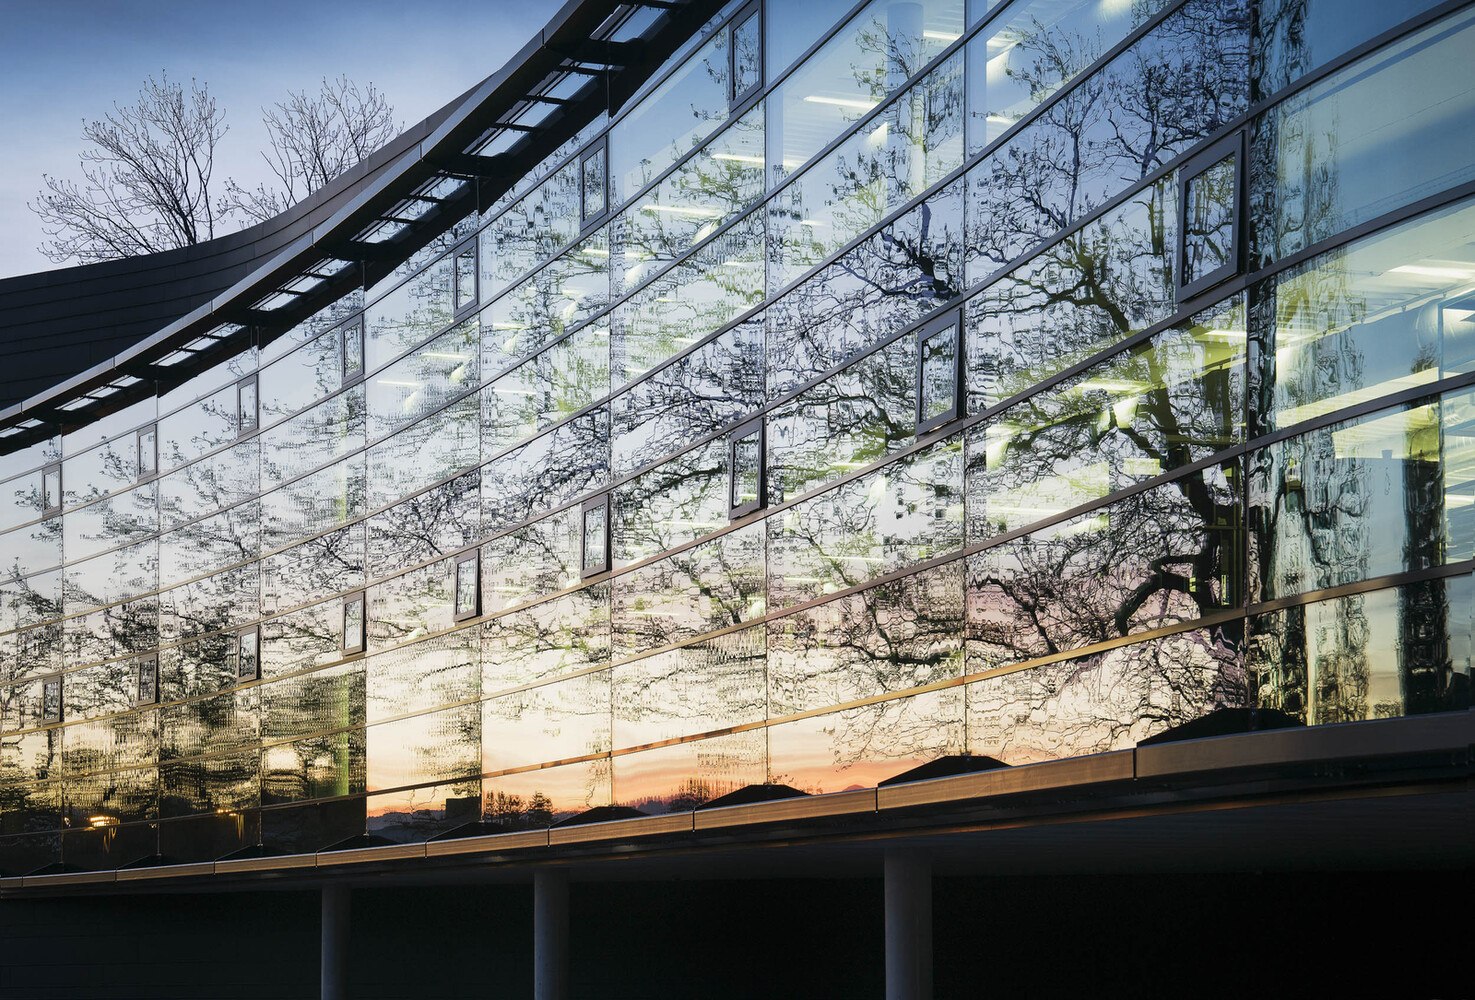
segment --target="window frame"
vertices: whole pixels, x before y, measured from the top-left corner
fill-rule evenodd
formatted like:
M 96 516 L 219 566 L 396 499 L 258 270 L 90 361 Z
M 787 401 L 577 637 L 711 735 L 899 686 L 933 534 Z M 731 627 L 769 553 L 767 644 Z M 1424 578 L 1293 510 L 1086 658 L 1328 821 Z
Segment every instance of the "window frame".
M 580 506 L 579 533 L 579 565 L 581 582 L 609 573 L 612 566 L 612 514 L 611 493 L 605 492 L 599 496 L 586 501 Z M 589 512 L 596 509 L 602 509 L 604 517 L 603 551 L 599 554 L 599 560 L 592 567 L 589 561 L 587 524 Z
M 237 438 L 240 439 L 255 433 L 260 427 L 260 405 L 259 386 L 256 372 L 236 381 L 236 398 Z M 246 414 L 243 402 L 248 387 L 250 388 L 253 405 L 249 426 L 246 422 Z
M 461 553 L 455 557 L 452 579 L 452 603 L 453 621 L 458 623 L 476 618 L 481 615 L 482 599 L 480 556 L 480 548 L 475 548 Z M 473 577 L 473 591 L 470 609 L 461 610 L 460 592 L 461 567 L 469 562 L 475 566 Z
M 136 482 L 146 482 L 156 477 L 159 472 L 159 461 L 157 423 L 153 423 L 136 429 L 135 441 Z M 143 459 L 146 452 L 144 443 L 146 434 L 153 438 L 151 450 L 151 468 L 146 472 L 143 467 Z
M 1177 231 L 1174 259 L 1175 269 L 1174 280 L 1180 309 L 1202 294 L 1243 272 L 1245 258 L 1246 160 L 1247 142 L 1245 129 L 1241 129 L 1218 140 L 1186 161 L 1178 170 L 1176 219 Z M 1191 281 L 1184 281 L 1187 271 L 1187 246 L 1188 194 L 1191 183 L 1232 154 L 1235 165 L 1229 260 L 1218 268 Z
M 40 678 L 41 688 L 41 701 L 39 715 L 40 725 L 52 725 L 62 723 L 65 718 L 64 698 L 65 694 L 64 677 L 63 673 L 54 673 Z M 55 708 L 54 712 L 47 708 L 47 688 L 55 684 L 56 693 Z
M 608 147 L 608 136 L 604 135 L 587 145 L 578 153 L 578 196 L 580 212 L 580 232 L 581 236 L 602 222 L 609 216 L 611 208 L 611 192 Z M 602 176 L 604 189 L 603 208 L 596 214 L 587 214 L 586 179 L 586 162 L 597 155 L 602 155 L 604 167 Z
M 480 277 L 478 236 L 474 235 L 455 246 L 451 252 L 453 322 L 458 322 L 477 311 L 480 305 Z M 470 297 L 463 301 L 460 274 L 460 259 L 466 255 L 470 256 L 472 264 Z
M 760 415 L 741 424 L 731 430 L 728 435 L 728 474 L 727 493 L 729 520 L 734 521 L 765 508 L 767 495 L 766 457 L 766 419 Z M 758 440 L 758 471 L 757 496 L 754 500 L 739 504 L 733 503 L 738 474 L 737 451 L 740 441 L 752 436 L 756 429 Z
M 921 437 L 961 418 L 965 413 L 964 397 L 965 385 L 965 333 L 963 308 L 956 307 L 930 319 L 916 329 L 916 369 L 914 385 L 915 397 L 916 436 Z M 956 343 L 952 375 L 952 403 L 946 410 L 933 417 L 925 417 L 927 400 L 925 396 L 925 349 L 928 341 L 949 330 L 954 331 Z
M 340 326 L 338 337 L 338 357 L 340 381 L 340 387 L 346 387 L 355 384 L 365 377 L 365 356 L 364 323 L 362 314 L 353 320 Z M 357 343 L 358 369 L 351 374 L 348 370 L 348 347 L 351 339 Z
M 57 461 L 43 466 L 40 472 L 40 488 L 41 514 L 43 518 L 55 516 L 60 514 L 64 505 L 63 501 L 64 485 L 62 462 Z M 48 496 L 47 480 L 54 473 L 56 484 L 56 494 L 54 498 Z
M 157 705 L 161 700 L 158 654 L 154 653 L 139 657 L 134 662 L 134 706 Z M 145 698 L 143 690 L 143 681 L 146 676 L 151 680 L 151 696 Z
M 233 656 L 235 661 L 235 677 L 236 683 L 251 682 L 261 680 L 261 649 L 259 628 L 255 626 L 242 629 L 238 629 L 235 633 Z M 248 636 L 252 636 L 254 645 L 253 668 L 250 673 L 243 672 L 241 658 L 242 641 Z
M 755 94 L 762 91 L 766 78 L 766 60 L 762 0 L 752 0 L 731 17 L 726 27 L 728 35 L 728 82 L 729 112 L 735 111 Z M 755 82 L 742 91 L 737 90 L 737 60 L 736 37 L 738 28 L 748 21 L 750 17 L 756 17 L 758 21 L 758 75 Z
M 344 656 L 360 654 L 366 650 L 367 641 L 367 592 L 363 589 L 344 595 L 341 601 L 340 612 L 341 651 Z M 360 611 L 359 623 L 355 633 L 350 636 L 348 616 L 349 608 L 355 604 L 359 605 Z

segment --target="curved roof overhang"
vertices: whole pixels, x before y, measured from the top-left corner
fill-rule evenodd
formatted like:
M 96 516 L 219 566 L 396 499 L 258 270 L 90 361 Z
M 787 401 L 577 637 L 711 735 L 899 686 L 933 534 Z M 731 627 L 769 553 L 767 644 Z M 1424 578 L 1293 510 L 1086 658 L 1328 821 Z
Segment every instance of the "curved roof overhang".
M 174 385 L 247 347 L 254 336 L 269 341 L 357 287 L 367 287 L 472 212 L 490 204 L 533 167 L 606 110 L 615 111 L 721 7 L 721 0 L 645 0 L 629 4 L 602 0 L 571 0 L 499 71 L 465 94 L 431 131 L 358 186 L 337 210 L 205 303 L 117 355 L 0 412 L 0 452 L 11 451 L 61 431 L 83 425 L 157 391 L 159 385 Z

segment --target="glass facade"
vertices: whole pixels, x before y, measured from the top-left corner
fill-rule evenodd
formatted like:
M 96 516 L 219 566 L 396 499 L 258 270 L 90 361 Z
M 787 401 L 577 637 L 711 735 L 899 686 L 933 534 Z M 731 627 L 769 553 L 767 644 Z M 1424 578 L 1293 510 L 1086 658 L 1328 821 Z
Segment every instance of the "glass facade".
M 542 827 L 600 805 L 676 812 L 757 782 L 821 792 L 867 787 L 945 754 L 983 754 L 1014 764 L 1115 750 L 1224 708 L 1270 708 L 1309 725 L 1468 708 L 1475 602 L 1475 86 L 1464 67 L 1475 40 L 1475 8 L 1311 0 L 877 0 L 861 5 L 732 2 L 629 103 L 597 119 L 509 191 L 366 288 L 149 398 L 0 460 L 0 870 L 91 869 L 429 838 L 461 829 Z

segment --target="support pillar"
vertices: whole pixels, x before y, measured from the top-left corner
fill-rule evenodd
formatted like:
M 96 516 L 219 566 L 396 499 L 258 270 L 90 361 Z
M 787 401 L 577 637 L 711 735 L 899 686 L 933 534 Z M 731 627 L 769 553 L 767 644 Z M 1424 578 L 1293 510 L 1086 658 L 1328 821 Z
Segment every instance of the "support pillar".
M 933 987 L 932 946 L 932 893 L 930 860 L 922 852 L 894 848 L 886 852 L 884 866 L 886 1000 L 931 1000 Z
M 537 869 L 534 874 L 534 1000 L 566 1000 L 568 993 L 569 969 L 569 888 L 567 871 L 562 869 Z
M 350 928 L 350 889 L 344 886 L 325 886 L 321 891 L 321 912 L 320 995 L 323 1000 L 348 1000 L 348 951 Z

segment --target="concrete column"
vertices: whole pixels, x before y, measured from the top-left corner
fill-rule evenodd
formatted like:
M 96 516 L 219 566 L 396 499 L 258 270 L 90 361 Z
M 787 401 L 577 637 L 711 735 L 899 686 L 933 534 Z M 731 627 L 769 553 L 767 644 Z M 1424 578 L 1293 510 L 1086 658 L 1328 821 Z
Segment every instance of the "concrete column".
M 569 887 L 567 870 L 559 869 L 536 869 L 534 876 L 534 1000 L 566 1000 L 569 990 Z
M 884 865 L 886 999 L 891 1000 L 931 1000 L 933 987 L 932 948 L 932 893 L 930 860 L 920 852 L 901 849 L 887 850 Z
M 350 889 L 343 886 L 326 886 L 321 891 L 321 922 L 320 993 L 322 1000 L 348 1000 L 348 950 L 350 930 Z

